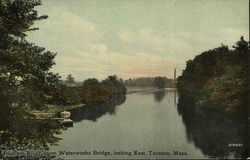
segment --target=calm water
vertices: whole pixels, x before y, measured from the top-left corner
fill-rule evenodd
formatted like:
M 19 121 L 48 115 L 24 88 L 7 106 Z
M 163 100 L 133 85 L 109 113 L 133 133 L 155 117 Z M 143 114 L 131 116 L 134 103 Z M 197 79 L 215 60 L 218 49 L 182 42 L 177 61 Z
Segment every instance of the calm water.
M 193 126 L 187 122 L 193 119 L 180 114 L 180 108 L 177 107 L 178 98 L 174 90 L 166 90 L 164 91 L 148 92 L 128 94 L 125 99 L 121 99 L 114 103 L 111 102 L 101 106 L 96 103 L 96 107 L 105 108 L 101 114 L 97 109 L 94 111 L 86 108 L 73 110 L 71 118 L 75 121 L 74 127 L 66 130 L 59 137 L 63 139 L 59 142 L 59 146 L 51 147 L 52 151 L 91 152 L 91 155 L 83 155 L 79 156 L 73 155 L 69 156 L 61 155 L 58 157 L 67 158 L 132 158 L 163 158 L 167 159 L 184 158 L 214 158 L 223 157 L 232 158 L 236 153 L 236 149 L 229 150 L 228 147 L 221 144 L 217 145 L 217 141 L 221 140 L 221 133 L 215 129 L 216 133 L 210 134 L 210 130 L 207 134 L 203 134 L 204 130 L 209 130 L 206 125 L 208 120 L 198 125 L 195 121 Z M 235 136 L 240 136 L 235 133 L 239 132 L 238 128 L 233 128 L 236 130 L 230 135 L 225 135 L 227 140 L 225 145 L 228 145 L 229 141 Z M 148 151 L 157 152 L 164 152 L 168 155 L 150 155 Z M 103 152 L 109 152 L 113 155 L 103 155 L 101 152 L 93 156 L 93 151 Z M 134 151 L 145 152 L 145 155 L 134 155 Z M 186 155 L 174 155 L 173 151 L 178 151 Z M 114 155 L 113 151 L 118 152 L 123 152 L 123 155 Z M 232 143 L 244 143 L 241 141 L 235 141 Z M 200 133 L 199 129 L 203 129 Z M 217 147 L 217 149 L 212 149 Z
M 235 120 L 231 117 L 227 117 L 215 112 L 207 111 L 202 112 L 191 106 L 196 102 L 191 102 L 190 99 L 179 98 L 174 90 L 166 90 L 164 91 L 151 91 L 129 94 L 125 97 L 119 97 L 100 103 L 94 103 L 84 107 L 71 110 L 71 118 L 74 122 L 74 126 L 70 128 L 61 128 L 55 121 L 47 120 L 29 120 L 23 117 L 19 112 L 15 113 L 8 107 L 1 107 L 0 112 L 2 115 L 0 118 L 0 146 L 9 146 L 22 145 L 27 146 L 32 145 L 43 147 L 47 146 L 47 151 L 56 153 L 55 157 L 59 157 L 65 159 L 135 159 L 174 159 L 181 158 L 185 159 L 202 158 L 245 158 L 249 156 L 249 133 L 248 126 L 240 121 Z M 135 155 L 135 151 L 140 152 L 142 155 Z M 0 151 L 0 157 L 6 153 Z M 12 150 L 17 150 L 13 147 Z

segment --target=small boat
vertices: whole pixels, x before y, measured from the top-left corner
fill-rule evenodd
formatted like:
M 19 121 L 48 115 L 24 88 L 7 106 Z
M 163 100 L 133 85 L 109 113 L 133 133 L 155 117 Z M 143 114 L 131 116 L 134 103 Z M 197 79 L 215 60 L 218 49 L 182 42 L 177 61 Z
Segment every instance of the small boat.
M 60 113 L 61 117 L 65 119 L 69 118 L 71 114 L 69 111 L 64 111 Z
M 63 119 L 62 121 L 58 121 L 63 125 L 69 127 L 73 127 L 73 121 L 70 119 Z
M 60 124 L 61 124 L 68 127 L 73 127 L 73 121 L 70 119 L 69 118 L 71 114 L 69 111 L 64 111 L 60 113 L 61 117 L 62 118 L 56 118 L 59 120 Z

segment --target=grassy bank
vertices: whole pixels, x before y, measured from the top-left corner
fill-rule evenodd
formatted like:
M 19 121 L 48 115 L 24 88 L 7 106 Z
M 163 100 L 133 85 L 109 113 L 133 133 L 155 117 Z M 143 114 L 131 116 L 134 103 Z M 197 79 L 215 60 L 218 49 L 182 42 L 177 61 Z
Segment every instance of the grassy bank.
M 60 105 L 47 105 L 45 109 L 41 111 L 36 110 L 32 110 L 31 113 L 37 117 L 37 119 L 45 119 L 50 118 L 54 116 L 58 113 L 66 110 L 69 110 L 82 107 L 87 106 L 84 104 L 78 104 L 76 105 L 66 105 L 68 106 Z
M 139 92 L 143 92 L 154 91 L 162 90 L 163 88 L 150 87 L 140 87 L 136 86 L 130 87 L 132 86 L 126 86 L 127 92 L 127 94 L 135 93 Z M 175 88 L 164 88 L 166 90 L 166 89 L 175 90 Z

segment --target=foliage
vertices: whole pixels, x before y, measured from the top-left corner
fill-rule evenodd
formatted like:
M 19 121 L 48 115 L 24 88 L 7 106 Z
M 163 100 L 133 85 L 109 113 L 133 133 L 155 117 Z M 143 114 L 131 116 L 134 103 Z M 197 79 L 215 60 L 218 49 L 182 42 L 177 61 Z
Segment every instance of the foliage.
M 112 76 L 108 76 L 108 78 L 102 81 L 102 83 L 105 88 L 105 85 L 108 92 L 109 92 L 111 91 L 106 87 L 108 86 L 113 86 L 114 88 L 113 92 L 115 92 L 112 94 L 118 95 L 122 95 L 120 94 L 125 95 L 126 93 L 126 88 L 124 83 L 122 79 L 118 79 L 116 75 Z
M 12 104 L 18 104 L 22 106 L 37 107 L 41 107 L 45 102 L 51 98 L 51 93 L 57 89 L 57 85 L 59 81 L 60 76 L 48 71 L 55 64 L 54 59 L 57 54 L 45 50 L 45 48 L 37 46 L 25 40 L 26 34 L 29 31 L 37 30 L 39 28 L 31 28 L 35 21 L 46 19 L 47 15 L 38 16 L 37 11 L 33 8 L 41 4 L 41 0 L 28 0 L 24 1 L 20 0 L 2 0 L 0 3 L 0 33 L 1 37 L 0 42 L 0 83 L 2 93 L 0 94 L 8 94 L 8 101 Z
M 248 70 L 249 46 L 249 42 L 246 42 L 242 37 L 236 44 L 233 50 L 228 49 L 228 47 L 223 45 L 220 47 L 204 52 L 193 59 L 187 62 L 186 68 L 183 73 L 178 79 L 177 86 L 180 94 L 187 92 L 191 94 L 198 100 L 202 99 L 211 106 L 215 107 L 230 113 L 234 113 L 245 114 L 245 117 L 248 112 L 248 101 L 249 97 L 248 82 Z
M 165 83 L 166 85 L 165 79 L 162 77 L 155 77 L 154 83 L 157 88 L 165 88 Z
M 13 108 L 8 106 L 8 104 L 5 104 L 0 101 L 0 113 L 5 113 L 0 115 L 0 145 L 16 147 L 14 146 L 46 146 L 49 144 L 57 144 L 59 139 L 58 139 L 53 135 L 57 134 L 60 134 L 61 130 L 61 126 L 60 126 L 55 122 L 57 121 L 49 120 L 37 120 L 31 115 L 20 108 Z
M 110 76 L 101 82 L 94 78 L 91 78 L 84 81 L 81 85 L 77 86 L 69 86 L 65 84 L 60 84 L 58 89 L 52 94 L 52 97 L 49 102 L 50 104 L 59 105 L 72 105 L 84 103 L 88 103 L 90 102 L 103 100 L 108 98 L 112 98 L 121 95 L 125 95 L 126 93 L 126 88 L 122 80 L 117 78 L 116 76 Z
M 71 87 L 72 85 L 75 81 L 73 76 L 71 75 L 73 74 L 69 74 L 66 79 L 66 83 L 70 85 Z
M 45 19 L 48 17 L 46 15 L 38 16 L 38 12 L 33 8 L 42 4 L 40 0 L 2 0 L 0 2 L 0 30 L 1 36 L 7 37 L 11 35 L 14 39 L 18 37 L 23 38 L 26 36 L 25 32 L 35 30 L 39 29 L 37 28 L 31 28 L 35 21 Z
M 78 88 L 76 87 L 70 87 L 64 84 L 60 84 L 58 89 L 53 93 L 51 98 L 49 102 L 48 102 L 49 104 L 60 105 L 70 105 L 81 104 L 81 99 Z
M 122 80 L 118 80 L 117 76 L 109 76 L 109 77 L 101 82 L 100 82 L 96 79 L 88 79 L 84 81 L 83 85 L 79 87 L 79 92 L 82 98 L 83 98 L 82 101 L 89 102 L 93 101 L 100 100 L 113 97 L 120 95 L 125 95 L 126 93 L 126 88 Z

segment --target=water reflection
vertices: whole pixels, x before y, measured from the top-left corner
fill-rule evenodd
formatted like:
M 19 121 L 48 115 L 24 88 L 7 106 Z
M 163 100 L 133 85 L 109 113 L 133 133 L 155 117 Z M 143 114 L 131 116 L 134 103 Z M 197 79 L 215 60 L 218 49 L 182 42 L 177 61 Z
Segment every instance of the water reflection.
M 156 102 L 161 102 L 165 96 L 166 92 L 165 90 L 161 90 L 154 92 L 154 98 Z
M 126 98 L 126 96 L 118 96 L 118 97 L 107 99 L 103 101 L 95 102 L 92 103 L 80 108 L 76 108 L 71 110 L 71 116 L 70 118 L 75 122 L 79 122 L 83 120 L 97 121 L 97 119 L 108 113 L 108 114 L 112 114 L 111 115 L 116 113 L 116 108 L 119 104 L 120 105 L 125 102 Z
M 178 108 L 179 113 L 182 117 L 186 130 L 187 139 L 191 142 L 193 142 L 195 146 L 202 150 L 203 154 L 211 158 L 245 158 L 249 156 L 249 134 L 247 122 L 237 119 L 231 116 L 226 115 L 217 111 L 207 110 L 201 108 L 197 109 L 194 99 L 190 96 L 184 94 L 179 97 Z

